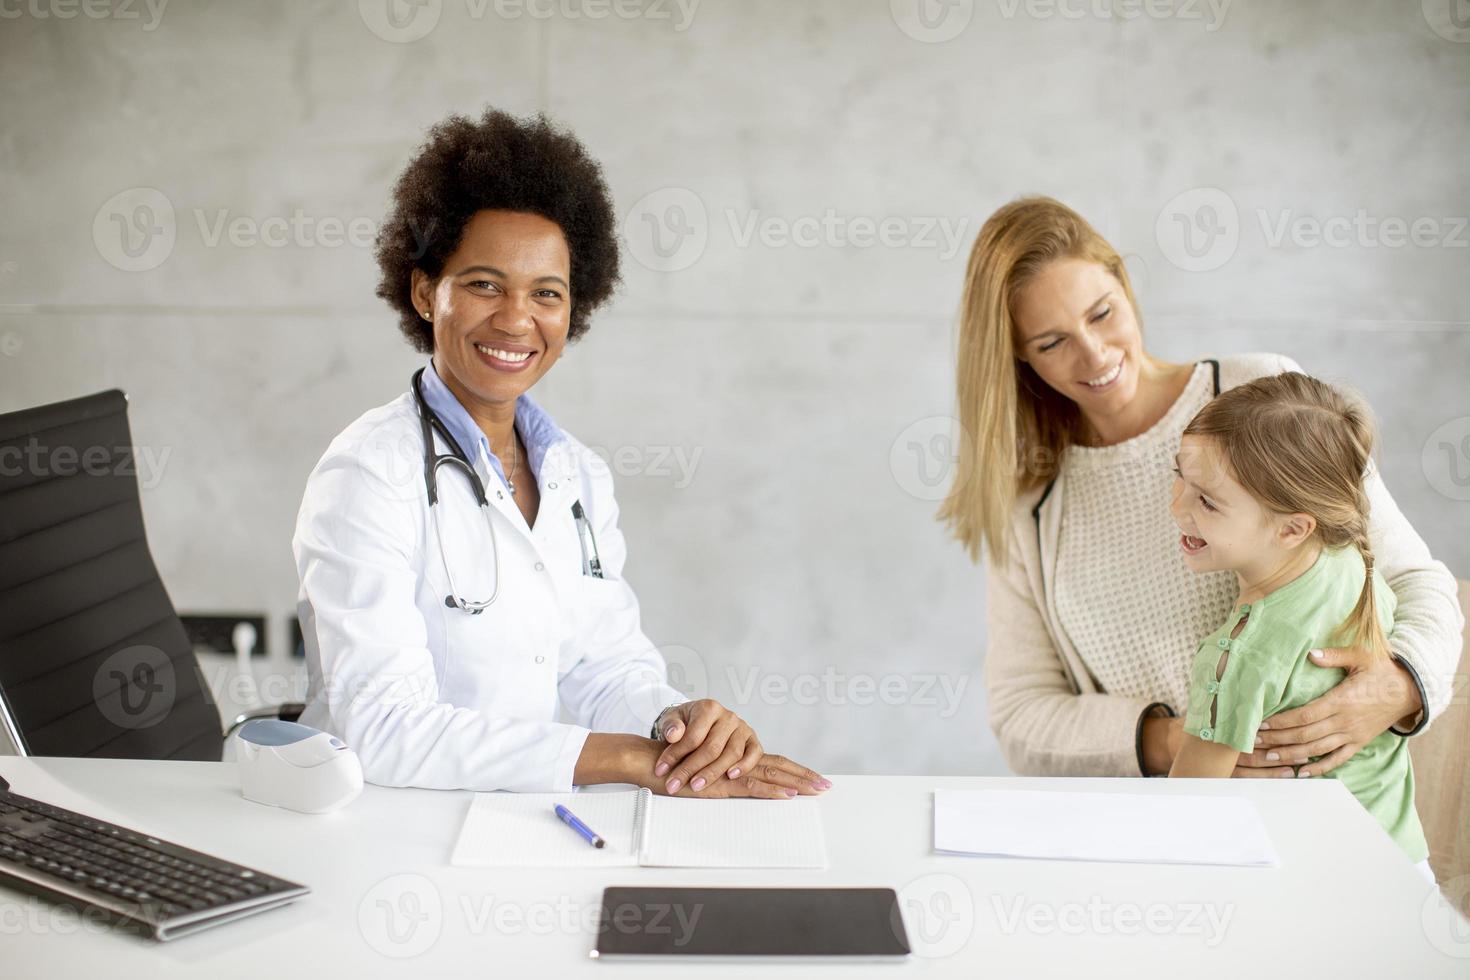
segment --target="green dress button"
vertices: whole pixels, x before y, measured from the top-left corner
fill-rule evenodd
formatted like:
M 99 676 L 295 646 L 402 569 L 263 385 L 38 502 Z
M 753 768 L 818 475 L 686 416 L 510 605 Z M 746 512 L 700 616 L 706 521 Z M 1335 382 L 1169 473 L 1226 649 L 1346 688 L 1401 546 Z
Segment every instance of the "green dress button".
M 1243 614 L 1249 612 L 1251 608 L 1251 604 L 1242 604 L 1240 607 L 1240 612 Z
M 1224 649 L 1228 649 L 1231 641 L 1227 638 L 1220 638 L 1217 642 L 1219 648 Z
M 1220 683 L 1214 679 L 1207 682 L 1207 692 L 1211 694 L 1216 694 L 1220 688 Z
M 1202 740 L 1208 740 L 1212 739 L 1213 733 L 1213 729 L 1207 727 L 1201 729 L 1199 735 Z

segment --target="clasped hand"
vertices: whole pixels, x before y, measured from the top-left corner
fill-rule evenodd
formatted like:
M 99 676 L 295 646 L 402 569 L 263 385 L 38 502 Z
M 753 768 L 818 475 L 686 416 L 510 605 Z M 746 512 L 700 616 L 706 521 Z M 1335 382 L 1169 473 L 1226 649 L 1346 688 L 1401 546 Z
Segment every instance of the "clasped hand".
M 666 794 L 707 798 L 747 797 L 784 800 L 801 795 L 815 795 L 831 788 L 831 782 L 814 771 L 784 757 L 765 752 L 753 728 L 738 715 L 715 700 L 701 699 L 669 707 L 655 722 L 665 744 L 653 764 L 653 775 Z

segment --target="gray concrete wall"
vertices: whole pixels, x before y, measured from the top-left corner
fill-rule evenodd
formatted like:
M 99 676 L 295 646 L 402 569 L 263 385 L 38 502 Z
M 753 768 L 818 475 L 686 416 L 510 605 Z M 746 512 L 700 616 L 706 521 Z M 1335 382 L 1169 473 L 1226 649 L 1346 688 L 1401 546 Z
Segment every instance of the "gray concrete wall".
M 451 111 L 544 109 L 571 126 L 603 161 L 627 231 L 625 289 L 537 393 L 564 426 L 612 455 L 646 626 L 681 675 L 745 712 L 770 745 L 833 772 L 1002 772 L 983 704 L 983 579 L 931 519 L 948 470 L 944 438 L 952 404 L 952 332 L 967 247 L 989 211 L 1020 192 L 1049 192 L 1081 208 L 1131 259 L 1152 349 L 1177 360 L 1265 348 L 1366 392 L 1382 417 L 1384 475 L 1404 510 L 1457 575 L 1470 576 L 1469 290 L 1470 20 L 1457 2 L 989 0 L 683 0 L 432 0 L 417 7 L 381 1 L 136 4 L 6 0 L 0 13 L 0 411 L 118 386 L 129 392 L 135 437 L 154 465 L 143 473 L 150 542 L 180 609 L 266 609 L 278 651 L 297 588 L 288 543 L 305 476 L 332 435 L 360 412 L 397 395 L 417 361 L 376 298 L 369 241 L 393 179 L 427 126 Z

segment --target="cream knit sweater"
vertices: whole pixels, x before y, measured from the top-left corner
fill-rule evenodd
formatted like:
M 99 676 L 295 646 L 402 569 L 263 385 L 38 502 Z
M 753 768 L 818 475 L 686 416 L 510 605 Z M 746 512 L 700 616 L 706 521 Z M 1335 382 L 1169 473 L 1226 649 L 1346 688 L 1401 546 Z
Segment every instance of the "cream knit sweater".
M 1183 427 L 1213 395 L 1214 369 L 1202 361 L 1170 411 L 1146 433 L 1111 447 L 1071 447 L 1050 490 L 1030 492 L 1015 506 L 1009 567 L 987 562 L 987 650 L 985 673 L 992 727 L 1012 769 L 1023 774 L 1140 776 L 1135 740 L 1142 712 L 1156 702 L 1181 712 L 1186 701 L 1188 667 L 1199 639 L 1223 622 L 1238 592 L 1233 573 L 1197 575 L 1186 568 L 1177 552 L 1177 532 L 1168 509 L 1173 459 Z M 1375 470 L 1366 482 L 1371 504 L 1370 530 L 1377 566 L 1399 599 L 1391 647 L 1419 678 L 1431 719 L 1447 704 L 1461 646 L 1462 621 L 1454 577 L 1431 554 L 1395 505 Z M 1287 357 L 1255 353 L 1220 360 L 1221 391 L 1257 377 L 1300 368 Z
M 1060 626 L 1102 691 L 1181 706 L 1187 701 L 1189 663 L 1199 639 L 1219 627 L 1228 615 L 1239 589 L 1232 572 L 1197 575 L 1187 569 L 1178 553 L 1178 534 L 1169 515 L 1172 469 L 1184 427 L 1213 396 L 1212 366 L 1200 363 L 1174 406 L 1150 430 L 1125 442 L 1103 447 L 1070 446 L 1062 463 L 1068 470 L 1068 493 L 1057 502 L 1062 509 L 1056 566 L 1056 607 Z

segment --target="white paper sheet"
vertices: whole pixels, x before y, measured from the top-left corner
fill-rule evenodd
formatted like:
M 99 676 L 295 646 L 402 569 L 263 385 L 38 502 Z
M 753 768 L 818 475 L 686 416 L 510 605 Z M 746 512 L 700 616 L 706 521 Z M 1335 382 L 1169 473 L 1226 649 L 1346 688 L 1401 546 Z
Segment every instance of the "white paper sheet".
M 944 853 L 1064 860 L 1275 867 L 1279 862 L 1255 803 L 1242 797 L 1033 791 L 940 791 L 934 793 L 934 850 Z

